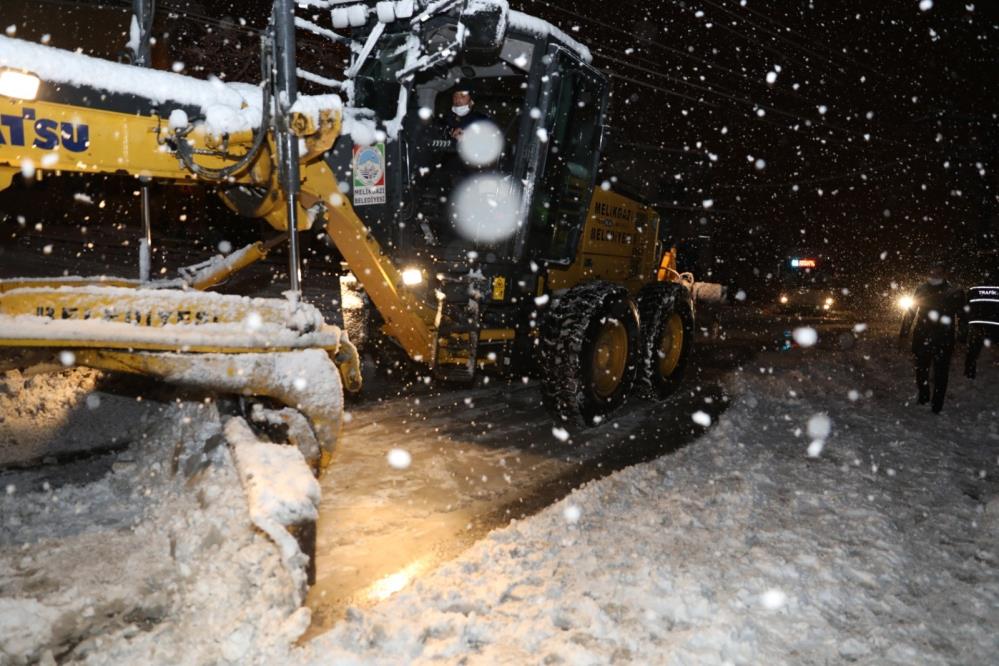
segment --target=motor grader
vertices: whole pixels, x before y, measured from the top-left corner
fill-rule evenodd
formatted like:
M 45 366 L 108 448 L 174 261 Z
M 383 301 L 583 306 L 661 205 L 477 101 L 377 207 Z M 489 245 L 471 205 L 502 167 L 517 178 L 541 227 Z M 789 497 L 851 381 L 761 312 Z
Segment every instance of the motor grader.
M 308 16 L 295 16 L 290 0 L 277 0 L 262 39 L 262 81 L 256 85 L 226 84 L 101 60 L 0 36 L 0 187 L 47 172 L 127 175 L 143 181 L 205 182 L 238 214 L 265 220 L 280 234 L 183 272 L 177 279 L 150 281 L 140 256 L 140 279 L 25 279 L 0 283 L 0 346 L 75 349 L 75 363 L 160 377 L 230 392 L 266 395 L 303 409 L 321 438 L 326 461 L 340 424 L 340 383 L 359 388 L 358 355 L 351 341 L 299 298 L 299 232 L 321 228 L 343 258 L 340 301 L 349 339 L 395 369 L 409 363 L 444 381 L 469 381 L 480 371 L 540 377 L 546 404 L 560 423 L 591 425 L 603 419 L 634 390 L 653 398 L 665 398 L 681 380 L 692 345 L 693 311 L 688 281 L 677 273 L 658 213 L 597 181 L 609 92 L 608 78 L 590 65 L 589 50 L 550 24 L 510 10 L 501 0 L 407 0 L 360 3 L 297 2 Z M 288 243 L 292 297 L 286 301 L 198 293 L 266 255 L 278 243 Z M 454 90 L 469 91 L 488 122 L 483 131 L 498 148 L 482 159 L 442 127 Z M 351 57 L 339 80 L 301 70 L 295 59 L 295 28 L 347 47 Z M 317 391 L 294 380 L 295 350 L 326 350 L 337 365 Z M 298 78 L 331 87 L 333 95 L 299 96 Z M 140 43 L 148 39 L 149 16 L 137 16 Z M 146 248 L 155 224 L 145 206 Z

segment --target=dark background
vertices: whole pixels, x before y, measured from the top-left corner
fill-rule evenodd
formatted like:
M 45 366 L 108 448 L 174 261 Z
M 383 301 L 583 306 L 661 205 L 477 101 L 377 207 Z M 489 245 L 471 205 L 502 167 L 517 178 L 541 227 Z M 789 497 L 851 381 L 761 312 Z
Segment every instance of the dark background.
M 579 2 L 511 1 L 512 7 L 545 18 L 591 48 L 595 65 L 612 76 L 611 137 L 602 170 L 652 199 L 668 219 L 676 240 L 699 238 L 713 260 L 699 272 L 762 294 L 779 261 L 795 247 L 822 254 L 853 290 L 882 289 L 890 281 L 912 281 L 931 258 L 950 261 L 958 274 L 970 272 L 979 252 L 996 244 L 999 135 L 999 8 L 995 2 L 938 2 L 923 12 L 917 0 L 772 1 L 738 0 Z M 258 80 L 257 31 L 265 22 L 270 3 L 248 0 L 157 1 L 155 66 L 183 62 L 188 75 Z M 17 25 L 16 37 L 37 41 L 49 33 L 50 45 L 113 58 L 125 42 L 130 12 L 128 0 L 102 3 L 67 0 L 2 0 L 1 26 Z M 123 220 L 138 226 L 134 183 L 64 177 L 34 185 L 33 198 L 41 193 L 77 224 L 85 215 L 93 226 Z M 178 197 L 156 190 L 165 229 L 198 224 L 198 246 L 209 247 L 231 222 L 209 196 Z M 309 69 L 331 76 L 345 55 L 325 42 L 300 32 L 300 61 Z M 33 222 L 17 227 L 14 216 L 39 211 L 18 193 L 0 193 L 0 233 L 31 234 Z M 96 192 L 113 204 L 97 211 L 72 198 L 76 191 Z M 773 85 L 765 76 L 781 67 Z

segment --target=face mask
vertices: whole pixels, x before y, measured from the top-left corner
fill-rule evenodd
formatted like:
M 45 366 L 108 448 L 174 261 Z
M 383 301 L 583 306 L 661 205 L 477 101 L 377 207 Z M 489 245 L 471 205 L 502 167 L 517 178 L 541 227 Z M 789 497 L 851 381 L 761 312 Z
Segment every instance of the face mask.
M 460 106 L 452 106 L 452 112 L 459 117 L 463 117 L 467 115 L 470 111 L 470 105 L 464 105 Z
M 941 285 L 944 281 L 942 278 L 930 278 L 929 277 L 928 282 L 930 285 L 937 286 Z

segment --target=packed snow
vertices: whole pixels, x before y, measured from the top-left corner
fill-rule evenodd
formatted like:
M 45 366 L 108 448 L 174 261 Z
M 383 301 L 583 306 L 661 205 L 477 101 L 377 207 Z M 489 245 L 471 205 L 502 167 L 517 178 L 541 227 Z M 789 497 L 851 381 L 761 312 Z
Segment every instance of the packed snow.
M 308 626 L 308 610 L 297 609 L 296 585 L 275 547 L 253 530 L 228 449 L 217 444 L 224 417 L 202 403 L 157 404 L 166 414 L 142 422 L 147 436 L 116 455 L 117 467 L 88 483 L 57 488 L 30 482 L 32 472 L 4 472 L 18 487 L 0 498 L 4 511 L 0 557 L 8 562 L 0 609 L 0 645 L 15 659 L 54 657 L 71 642 L 71 655 L 93 663 L 169 661 L 176 663 L 582 663 L 793 663 L 948 664 L 989 663 L 999 649 L 995 626 L 999 597 L 996 554 L 999 550 L 999 413 L 994 398 L 999 366 L 983 361 L 976 382 L 954 380 L 943 415 L 915 406 L 909 358 L 894 349 L 892 335 L 874 326 L 850 350 L 824 344 L 761 354 L 726 376 L 727 409 L 704 403 L 716 416 L 704 434 L 679 451 L 587 484 L 537 515 L 493 532 L 459 557 L 371 607 L 351 609 L 335 628 L 296 648 L 292 643 Z M 107 565 L 97 577 L 75 561 L 81 548 L 129 551 L 126 575 Z M 422 473 L 407 452 L 396 448 L 382 464 L 396 476 Z M 162 572 L 149 598 L 139 594 L 139 570 Z M 107 607 L 134 608 L 151 599 L 124 622 L 109 623 Z M 242 421 L 232 418 L 225 430 L 243 430 L 237 441 L 250 441 Z M 76 614 L 71 626 L 57 620 L 67 610 Z M 47 586 L 31 585 L 41 574 L 52 577 Z M 808 451 L 813 440 L 824 442 L 817 455 Z M 124 503 L 115 492 L 142 500 Z M 79 403 L 87 390 L 68 393 Z M 93 391 L 108 406 L 115 400 Z M 87 535 L 102 535 L 98 547 Z
M 308 626 L 308 609 L 299 609 L 294 581 L 273 544 L 251 524 L 244 495 L 222 433 L 222 417 L 212 402 L 125 399 L 119 391 L 104 392 L 91 371 L 75 370 L 63 374 L 31 377 L 18 395 L 34 407 L 12 424 L 0 423 L 6 465 L 0 474 L 0 574 L 0 664 L 75 662 L 91 664 L 152 663 L 246 663 L 245 657 L 265 645 L 288 645 Z M 87 441 L 101 452 L 80 458 L 65 458 L 67 438 Z M 32 434 L 30 424 L 50 423 L 64 434 L 43 439 Z M 23 468 L 11 466 L 17 460 L 54 457 L 61 459 Z M 17 414 L 6 396 L 0 395 L 4 421 Z M 0 376 L 9 385 L 11 374 Z

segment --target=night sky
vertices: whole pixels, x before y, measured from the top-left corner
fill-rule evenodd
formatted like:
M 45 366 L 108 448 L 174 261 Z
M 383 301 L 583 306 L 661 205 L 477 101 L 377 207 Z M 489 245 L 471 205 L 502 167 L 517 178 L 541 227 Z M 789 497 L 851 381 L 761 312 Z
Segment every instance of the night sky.
M 965 264 L 978 248 L 993 246 L 997 227 L 999 75 L 999 7 L 993 2 L 935 2 L 912 0 L 781 2 L 701 0 L 690 2 L 586 2 L 512 1 L 511 7 L 546 18 L 592 48 L 596 66 L 612 76 L 611 135 L 602 177 L 616 176 L 654 200 L 671 222 L 677 239 L 703 235 L 712 237 L 719 278 L 744 281 L 765 277 L 791 247 L 808 247 L 827 255 L 840 270 L 866 283 L 876 274 L 894 275 L 914 271 L 932 257 Z M 155 31 L 160 34 L 159 65 L 182 59 L 192 75 L 222 74 L 228 80 L 256 79 L 257 65 L 254 29 L 263 23 L 269 2 L 159 0 Z M 18 36 L 31 40 L 51 32 L 53 45 L 112 56 L 127 24 L 127 0 L 102 4 L 56 0 L 3 0 L 2 22 L 19 24 Z M 310 37 L 301 44 L 302 59 L 324 58 L 325 45 Z

